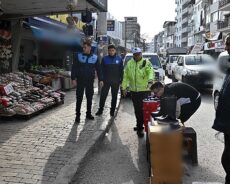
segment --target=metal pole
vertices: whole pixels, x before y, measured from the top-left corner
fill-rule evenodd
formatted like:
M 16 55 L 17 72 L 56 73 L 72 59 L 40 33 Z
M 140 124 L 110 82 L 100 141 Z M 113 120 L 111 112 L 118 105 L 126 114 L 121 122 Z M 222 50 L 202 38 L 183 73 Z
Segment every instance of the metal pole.
M 127 30 L 126 25 L 126 19 L 124 25 L 125 23 L 125 50 L 126 52 L 127 40 L 127 32 L 126 34 Z

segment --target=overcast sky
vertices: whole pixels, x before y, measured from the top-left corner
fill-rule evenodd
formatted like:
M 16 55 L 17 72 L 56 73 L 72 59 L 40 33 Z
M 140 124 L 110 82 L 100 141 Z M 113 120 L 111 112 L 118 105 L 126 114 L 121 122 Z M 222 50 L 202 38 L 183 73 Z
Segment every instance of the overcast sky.
M 159 32 L 163 30 L 163 25 L 164 21 L 174 21 L 176 16 L 175 9 L 176 7 L 175 0 L 108 0 L 108 10 L 116 19 L 120 21 L 124 21 L 124 17 L 129 16 L 137 16 L 138 18 L 138 22 L 141 26 L 141 34 L 146 34 L 152 37 L 158 33 Z

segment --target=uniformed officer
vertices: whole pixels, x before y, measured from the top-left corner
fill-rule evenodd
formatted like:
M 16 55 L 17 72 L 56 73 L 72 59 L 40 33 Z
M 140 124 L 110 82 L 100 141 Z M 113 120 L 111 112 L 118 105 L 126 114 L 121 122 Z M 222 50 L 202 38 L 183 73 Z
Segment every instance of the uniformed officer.
M 120 84 L 122 80 L 123 72 L 123 62 L 121 57 L 116 54 L 116 47 L 113 45 L 109 45 L 108 48 L 108 55 L 104 57 L 103 58 L 101 64 L 102 73 L 103 77 L 104 81 L 103 79 L 104 84 L 102 88 L 100 97 L 99 108 L 97 112 L 96 111 L 96 115 L 101 115 L 103 112 L 104 107 L 107 96 L 110 89 L 111 88 L 112 99 L 111 103 L 110 114 L 112 116 L 114 116 L 114 112 L 116 107 L 117 101 L 117 97 L 119 89 Z
M 151 63 L 148 59 L 144 59 L 142 56 L 142 50 L 139 48 L 134 48 L 133 50 L 132 48 L 133 58 L 129 60 L 124 70 L 124 74 L 122 84 L 123 96 L 126 96 L 127 92 L 127 89 L 129 89 L 131 93 L 131 96 L 135 112 L 136 120 L 136 126 L 137 134 L 140 138 L 144 136 L 143 129 L 143 99 L 144 99 L 150 95 L 150 91 L 149 87 L 153 82 L 155 75 L 153 67 Z
M 87 107 L 86 118 L 90 120 L 94 120 L 94 118 L 91 113 L 92 100 L 94 92 L 94 87 L 95 69 L 97 72 L 98 78 L 100 82 L 100 85 L 103 86 L 100 64 L 96 55 L 91 53 L 91 42 L 86 40 L 83 44 L 83 53 L 76 53 L 72 68 L 71 77 L 74 86 L 77 86 L 76 91 L 76 114 L 75 123 L 79 123 L 80 121 L 81 109 L 82 99 L 83 101 L 84 89 L 86 94 L 87 102 Z

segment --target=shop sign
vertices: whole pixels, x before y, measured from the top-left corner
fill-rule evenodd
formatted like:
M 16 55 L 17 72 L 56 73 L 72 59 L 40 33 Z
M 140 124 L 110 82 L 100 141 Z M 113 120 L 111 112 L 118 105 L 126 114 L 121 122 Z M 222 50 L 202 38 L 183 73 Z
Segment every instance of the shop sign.
M 191 52 L 191 54 L 195 54 L 199 53 L 202 49 L 203 48 L 203 44 L 202 43 L 199 43 L 195 44 Z
M 215 49 L 215 43 L 213 42 L 207 42 L 206 44 L 205 42 L 204 50 L 211 50 Z
M 215 48 L 215 43 L 211 42 L 210 41 L 207 45 L 208 48 Z
M 115 21 L 113 20 L 107 20 L 107 31 L 115 31 Z

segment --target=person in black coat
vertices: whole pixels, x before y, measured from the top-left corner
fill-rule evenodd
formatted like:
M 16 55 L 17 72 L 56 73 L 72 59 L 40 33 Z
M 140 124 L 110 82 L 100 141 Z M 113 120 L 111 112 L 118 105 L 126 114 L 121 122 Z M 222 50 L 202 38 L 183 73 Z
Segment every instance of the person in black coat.
M 212 128 L 216 130 L 224 133 L 224 150 L 223 152 L 221 161 L 224 169 L 226 173 L 225 184 L 230 184 L 230 58 L 227 63 L 220 63 L 220 68 L 226 75 L 220 94 L 217 108 L 216 113 L 216 115 L 213 126 Z M 226 44 L 225 51 L 226 49 L 229 55 L 230 55 L 230 34 L 226 39 L 225 44 Z
M 111 101 L 110 115 L 113 116 L 114 116 L 114 114 L 117 102 L 117 97 L 121 81 L 122 81 L 123 75 L 123 62 L 121 57 L 116 54 L 116 47 L 113 45 L 109 45 L 108 48 L 108 55 L 102 58 L 101 66 L 102 72 L 104 85 L 103 85 L 100 96 L 99 108 L 97 112 L 96 113 L 97 116 L 101 115 L 103 112 L 106 99 L 108 95 L 108 93 L 111 87 L 112 100 Z
M 160 82 L 155 82 L 150 88 L 154 95 L 160 98 L 160 97 L 171 96 L 175 96 L 177 99 L 177 104 L 180 105 L 180 114 L 178 119 L 180 119 L 183 124 L 196 112 L 199 107 L 201 103 L 201 98 L 200 94 L 196 89 L 189 85 L 184 83 L 179 82 L 175 82 L 168 84 L 164 85 Z
M 83 101 L 84 90 L 85 90 L 87 101 L 87 107 L 86 118 L 90 120 L 93 120 L 94 118 L 91 113 L 92 100 L 94 92 L 94 87 L 95 69 L 97 72 L 99 82 L 100 80 L 100 85 L 103 86 L 103 82 L 100 64 L 97 56 L 96 55 L 91 53 L 91 41 L 87 41 L 83 43 L 83 53 L 76 53 L 72 68 L 71 75 L 71 77 L 73 85 L 77 87 L 76 92 L 76 100 L 77 98 L 76 105 L 76 116 L 75 123 L 79 123 L 80 121 L 81 109 L 82 99 Z

